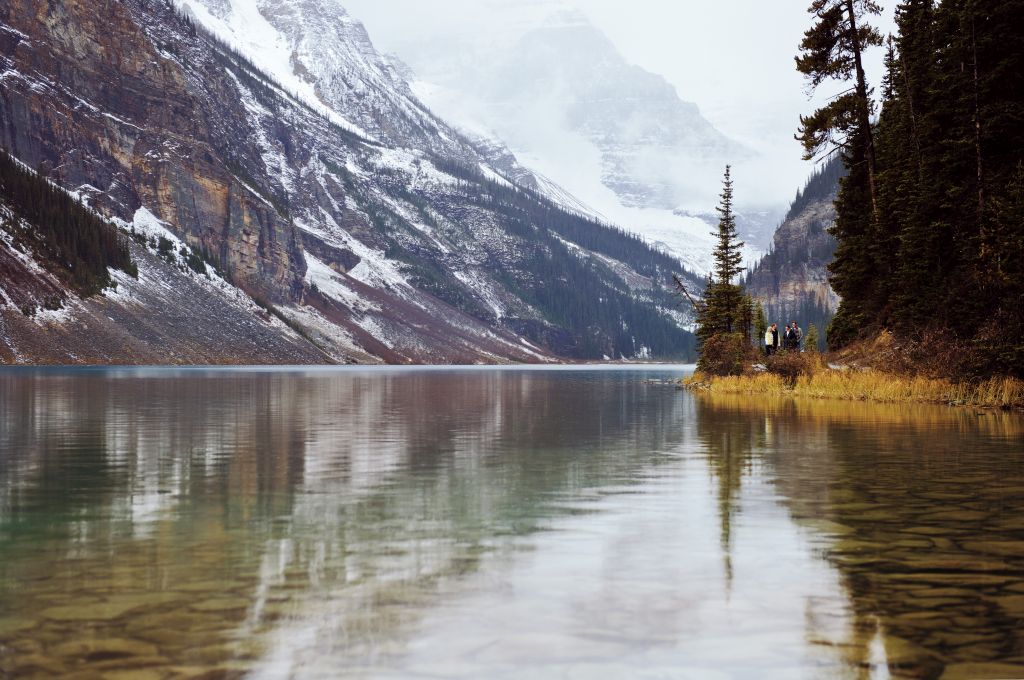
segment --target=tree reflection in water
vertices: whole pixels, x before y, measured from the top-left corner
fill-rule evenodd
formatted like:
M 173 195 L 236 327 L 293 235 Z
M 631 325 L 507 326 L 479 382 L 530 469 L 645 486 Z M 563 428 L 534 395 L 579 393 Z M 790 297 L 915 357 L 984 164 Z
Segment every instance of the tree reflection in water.
M 18 676 L 147 669 L 163 678 L 207 673 L 376 675 L 426 669 L 450 676 L 542 674 L 724 671 L 768 677 L 978 674 L 999 668 L 956 664 L 1010 662 L 1024 655 L 1018 622 L 1024 615 L 1024 465 L 1020 416 L 957 410 L 695 396 L 641 381 L 642 374 L 617 372 L 380 370 L 287 372 L 19 372 L 0 375 L 0 672 Z
M 749 474 L 752 458 L 763 464 L 795 521 L 813 531 L 819 551 L 838 571 L 847 594 L 849 623 L 845 639 L 822 638 L 820 617 L 808 610 L 808 643 L 836 648 L 854 667 L 869 671 L 884 663 L 889 672 L 915 677 L 983 677 L 1012 677 L 1023 672 L 1020 662 L 1024 648 L 1024 520 L 1024 419 L 1017 414 L 924 406 L 901 406 L 791 399 L 758 399 L 715 395 L 698 399 L 698 428 L 718 481 L 723 544 L 726 548 L 744 474 Z

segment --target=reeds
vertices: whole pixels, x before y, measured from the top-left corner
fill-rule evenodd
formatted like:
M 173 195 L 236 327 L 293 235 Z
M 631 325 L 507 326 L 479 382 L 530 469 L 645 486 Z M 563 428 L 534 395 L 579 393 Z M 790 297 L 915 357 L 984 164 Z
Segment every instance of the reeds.
M 778 374 L 769 373 L 723 377 L 696 376 L 685 382 L 686 387 L 724 394 L 771 394 L 892 403 L 936 403 L 1001 408 L 1024 408 L 1024 381 L 1005 377 L 997 377 L 978 383 L 956 383 L 946 380 L 921 377 L 906 377 L 873 369 L 861 370 L 822 369 L 810 375 L 802 375 L 791 383 Z

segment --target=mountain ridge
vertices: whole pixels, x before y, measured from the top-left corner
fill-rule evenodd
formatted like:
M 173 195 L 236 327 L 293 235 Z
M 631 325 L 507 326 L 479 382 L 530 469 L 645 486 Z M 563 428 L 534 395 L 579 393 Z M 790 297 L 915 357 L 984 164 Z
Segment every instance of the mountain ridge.
M 384 143 L 344 115 L 335 116 L 293 94 L 174 6 L 131 0 L 119 4 L 103 26 L 79 0 L 52 7 L 39 18 L 23 0 L 0 13 L 5 104 L 0 114 L 1 141 L 21 158 L 131 229 L 145 213 L 194 252 L 208 253 L 234 287 L 271 308 L 335 360 L 464 363 L 614 357 L 687 356 L 693 345 L 666 283 L 679 264 L 633 238 L 571 214 L 506 179 L 466 146 L 469 157 Z M 598 308 L 581 307 L 583 289 L 599 301 Z
M 726 164 L 734 164 L 754 153 L 723 135 L 663 77 L 628 62 L 611 40 L 578 11 L 566 12 L 561 3 L 540 3 L 512 8 L 509 3 L 487 3 L 487 23 L 476 32 L 449 26 L 441 39 L 400 38 L 388 48 L 398 52 L 417 78 L 412 89 L 432 108 L 461 129 L 487 131 L 504 142 L 524 166 L 562 186 L 594 214 L 644 237 L 681 258 L 690 270 L 709 272 L 714 240 L 703 224 L 688 213 L 710 211 L 717 197 L 717 182 Z M 750 262 L 762 253 L 771 229 L 770 221 L 749 223 L 747 257 Z
M 838 307 L 839 299 L 829 282 L 828 266 L 833 259 L 837 243 L 830 230 L 836 219 L 835 201 L 841 179 L 846 173 L 841 158 L 835 156 L 815 171 L 795 197 L 785 217 L 773 236 L 773 249 L 750 269 L 745 282 L 749 292 L 764 306 L 771 321 L 783 322 L 798 319 L 805 329 L 813 323 L 820 329 L 823 348 L 826 327 Z

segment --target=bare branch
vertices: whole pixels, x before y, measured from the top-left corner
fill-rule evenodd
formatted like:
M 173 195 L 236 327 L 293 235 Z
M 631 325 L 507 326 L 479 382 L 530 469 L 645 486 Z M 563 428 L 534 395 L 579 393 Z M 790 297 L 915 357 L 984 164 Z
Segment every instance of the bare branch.
M 677 275 L 673 275 L 673 280 L 678 292 L 682 294 L 691 304 L 695 312 L 699 314 L 702 310 L 702 307 L 690 294 L 681 279 Z

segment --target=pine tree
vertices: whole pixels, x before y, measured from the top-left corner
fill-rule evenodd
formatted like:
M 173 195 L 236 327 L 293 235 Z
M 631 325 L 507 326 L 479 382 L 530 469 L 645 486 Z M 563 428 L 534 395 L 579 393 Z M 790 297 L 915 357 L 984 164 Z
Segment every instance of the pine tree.
M 127 240 L 113 226 L 40 175 L 25 168 L 4 150 L 0 150 L 0 204 L 5 204 L 31 228 L 25 231 L 17 230 L 16 236 L 33 250 L 46 265 L 72 288 L 85 298 L 98 293 L 111 283 L 108 267 L 117 268 L 133 276 L 137 275 L 136 265 L 132 260 Z M 15 229 L 14 222 L 8 228 Z
M 764 308 L 760 303 L 753 301 L 754 305 L 754 341 L 759 344 L 763 343 L 763 339 L 768 328 L 768 322 Z
M 809 116 L 801 116 L 801 126 L 798 138 L 805 147 L 805 159 L 813 159 L 823 150 L 828 153 L 841 148 L 849 158 L 862 153 L 867 165 L 867 174 L 873 210 L 877 216 L 877 205 L 875 201 L 875 158 L 871 126 L 872 104 L 862 61 L 863 53 L 868 47 L 882 45 L 881 33 L 864 21 L 867 16 L 880 14 L 882 8 L 871 0 L 814 0 L 808 11 L 818 20 L 806 33 L 801 45 L 801 53 L 796 59 L 797 69 L 806 76 L 812 91 L 828 80 L 855 81 L 855 86 Z M 859 153 L 851 153 L 855 144 Z
M 804 344 L 806 352 L 815 352 L 819 351 L 820 345 L 820 335 L 817 325 L 813 324 L 809 324 Z
M 731 168 L 726 166 L 720 204 L 717 209 L 720 217 L 718 228 L 713 234 L 717 239 L 714 260 L 713 276 L 710 280 L 705 292 L 705 303 L 698 317 L 697 337 L 703 341 L 716 334 L 741 332 L 746 307 L 742 287 L 732 282 L 742 270 L 742 248 L 744 244 L 738 240 L 733 204 L 733 182 L 731 176 Z
M 871 120 L 873 105 L 862 62 L 863 53 L 870 47 L 882 45 L 882 37 L 866 20 L 882 10 L 873 0 L 814 0 L 808 10 L 816 21 L 805 34 L 796 61 L 797 68 L 806 78 L 811 92 L 829 80 L 854 81 L 853 86 L 810 115 L 801 117 L 798 138 L 804 146 L 806 160 L 839 152 L 849 173 L 842 181 L 837 204 L 837 220 L 831 231 L 839 243 L 830 270 L 832 286 L 846 302 L 834 322 L 837 337 L 850 341 L 877 312 L 877 308 L 859 301 L 874 301 L 873 288 L 877 284 L 876 249 L 880 213 L 876 180 L 876 154 Z
M 804 122 L 806 149 L 812 151 L 817 142 L 838 140 L 850 171 L 837 198 L 836 257 L 830 268 L 832 285 L 844 300 L 827 334 L 830 346 L 843 345 L 859 334 L 887 329 L 901 337 L 920 341 L 937 332 L 957 345 L 935 367 L 955 374 L 979 376 L 999 372 L 1024 375 L 1024 274 L 1019 263 L 1024 259 L 1024 151 L 1024 31 L 1024 4 L 1018 0 L 904 0 L 896 11 L 897 34 L 887 50 L 881 113 L 873 126 L 863 127 L 852 110 L 834 103 Z M 820 22 L 805 38 L 801 68 L 815 86 L 830 74 L 828 61 L 850 45 L 826 40 L 837 30 L 818 30 L 822 24 L 836 28 L 842 23 L 840 9 L 860 6 L 862 14 L 871 14 L 869 4 L 846 0 L 815 2 Z M 838 71 L 853 80 L 857 66 L 848 59 Z M 848 96 L 857 97 L 865 89 L 858 86 Z
M 720 285 L 729 285 L 742 270 L 742 249 L 745 244 L 738 240 L 735 216 L 733 212 L 733 203 L 734 187 L 731 175 L 731 166 L 726 165 L 720 204 L 716 209 L 720 216 L 718 228 L 712 235 L 716 237 L 718 242 L 714 254 L 716 283 Z
M 711 365 L 727 367 L 727 371 L 731 372 L 742 366 L 741 358 L 750 347 L 751 333 L 755 315 L 753 299 L 745 294 L 742 286 L 733 282 L 742 271 L 742 249 L 744 244 L 738 240 L 733 204 L 734 197 L 731 167 L 726 166 L 720 204 L 717 209 L 720 218 L 717 230 L 713 234 L 718 239 L 714 255 L 715 266 L 704 295 L 704 304 L 698 312 L 696 335 L 702 346 L 702 353 L 698 368 L 711 372 L 722 369 L 709 369 Z M 726 361 L 722 357 L 709 355 L 722 353 L 729 355 Z

